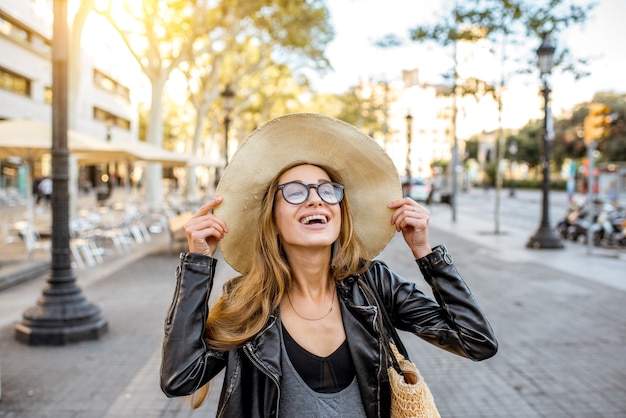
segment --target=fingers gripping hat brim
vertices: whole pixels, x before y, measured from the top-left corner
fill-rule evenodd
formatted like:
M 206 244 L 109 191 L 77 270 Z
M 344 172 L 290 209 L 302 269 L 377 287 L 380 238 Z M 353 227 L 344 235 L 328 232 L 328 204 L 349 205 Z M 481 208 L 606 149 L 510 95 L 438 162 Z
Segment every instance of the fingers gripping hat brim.
M 240 145 L 223 174 L 215 193 L 225 199 L 214 212 L 227 222 L 229 231 L 220 242 L 220 247 L 225 260 L 237 271 L 244 274 L 249 271 L 254 242 L 251 236 L 260 220 L 261 201 L 272 179 L 285 167 L 299 161 L 331 167 L 339 172 L 343 179 L 346 194 L 350 200 L 354 222 L 355 233 L 367 252 L 363 257 L 372 258 L 381 252 L 395 233 L 395 228 L 390 223 L 392 211 L 386 207 L 388 203 L 400 198 L 402 194 L 398 173 L 391 159 L 375 141 L 351 125 L 323 115 L 308 113 L 297 113 L 283 116 L 267 122 L 249 135 Z

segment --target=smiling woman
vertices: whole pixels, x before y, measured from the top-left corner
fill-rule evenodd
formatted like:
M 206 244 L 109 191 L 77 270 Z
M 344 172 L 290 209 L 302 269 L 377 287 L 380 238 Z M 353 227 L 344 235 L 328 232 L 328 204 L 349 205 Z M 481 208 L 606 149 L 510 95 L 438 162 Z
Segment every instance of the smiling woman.
M 330 180 L 329 170 L 318 166 L 305 164 L 300 164 L 290 167 L 279 175 L 277 189 L 283 191 L 274 197 L 274 217 L 281 246 L 287 258 L 293 263 L 300 253 L 291 247 L 306 247 L 313 248 L 317 246 L 328 249 L 338 239 L 341 225 L 341 212 L 339 206 L 340 200 L 334 192 L 330 191 L 330 198 L 324 193 L 319 191 L 328 188 L 342 190 L 343 186 Z M 285 185 L 300 189 L 306 193 L 300 193 L 294 201 L 293 196 L 285 193 Z M 331 254 L 327 253 L 326 265 L 330 263 Z M 313 181 L 319 181 L 316 185 Z M 317 193 L 311 190 L 316 189 Z
M 310 416 L 321 417 L 369 417 L 388 416 L 391 402 L 388 368 L 393 365 L 385 340 L 397 326 L 458 355 L 480 360 L 493 356 L 498 348 L 492 329 L 443 246 L 431 248 L 428 239 L 429 212 L 409 197 L 402 197 L 398 174 L 389 157 L 375 141 L 347 123 L 318 114 L 291 114 L 275 119 L 261 126 L 244 140 L 223 174 L 215 198 L 202 205 L 185 226 L 189 251 L 180 255 L 174 299 L 166 317 L 160 385 L 168 396 L 193 395 L 193 406 L 199 406 L 207 396 L 208 382 L 225 368 L 224 386 L 218 407 L 218 415 L 226 417 Z M 400 231 L 420 270 L 443 305 L 425 295 L 412 280 L 405 280 L 376 258 L 395 233 Z M 242 275 L 228 281 L 214 307 L 207 307 L 217 262 L 213 256 L 219 244 L 224 259 Z M 378 308 L 395 320 L 386 333 L 382 330 Z M 392 337 L 404 357 L 409 358 L 398 337 Z
M 355 221 L 354 232 L 360 240 L 367 244 L 364 250 L 369 258 L 378 254 L 395 233 L 394 228 L 389 222 L 392 211 L 380 202 L 391 202 L 401 197 L 401 189 L 396 169 L 390 158 L 377 143 L 357 129 L 343 122 L 320 115 L 303 113 L 280 117 L 269 122 L 249 135 L 240 146 L 224 173 L 215 194 L 229 197 L 214 210 L 230 227 L 230 231 L 219 244 L 225 259 L 238 271 L 244 273 L 249 270 L 251 259 L 249 254 L 254 251 L 254 244 L 250 239 L 250 231 L 256 230 L 262 213 L 263 196 L 268 192 L 268 187 L 277 174 L 286 168 L 302 162 L 330 169 L 329 162 L 339 161 L 333 168 L 342 175 L 342 181 L 332 180 L 342 184 L 354 205 Z M 242 252 L 241 244 L 246 244 L 246 249 Z M 311 183 L 318 184 L 319 179 L 314 179 Z

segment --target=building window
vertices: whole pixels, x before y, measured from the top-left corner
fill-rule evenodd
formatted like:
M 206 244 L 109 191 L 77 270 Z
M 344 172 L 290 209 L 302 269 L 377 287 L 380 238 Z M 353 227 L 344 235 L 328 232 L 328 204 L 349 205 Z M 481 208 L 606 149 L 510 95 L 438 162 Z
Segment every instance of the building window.
M 31 93 L 31 80 L 25 77 L 12 72 L 3 68 L 0 68 L 0 88 L 8 91 L 30 97 Z
M 16 42 L 16 43 L 24 45 L 33 51 L 40 54 L 49 54 L 51 50 L 51 41 L 43 35 L 35 30 L 21 23 L 5 13 L 4 14 L 0 8 L 0 35 Z
M 0 32 L 7 36 L 20 41 L 29 42 L 31 41 L 31 34 L 27 30 L 17 26 L 8 21 L 0 16 Z
M 46 86 L 44 92 L 44 99 L 46 104 L 52 104 L 52 89 L 50 86 Z
M 130 131 L 131 124 L 129 120 L 128 120 L 98 107 L 93 107 L 93 115 L 94 119 L 101 122 L 106 124 L 110 121 L 112 125 L 118 128 Z
M 130 89 L 98 70 L 94 68 L 94 75 L 93 80 L 95 85 L 105 90 L 110 93 L 118 96 L 123 98 L 128 102 L 130 102 Z

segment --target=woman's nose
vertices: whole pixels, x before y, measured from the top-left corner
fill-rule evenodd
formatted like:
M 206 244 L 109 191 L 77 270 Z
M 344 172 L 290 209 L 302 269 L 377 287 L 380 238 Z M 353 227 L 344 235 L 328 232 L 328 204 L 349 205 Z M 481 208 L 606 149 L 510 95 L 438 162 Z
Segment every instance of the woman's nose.
M 309 203 L 318 204 L 322 203 L 323 201 L 319 195 L 317 188 L 312 185 L 309 188 L 309 194 L 306 203 L 309 204 Z

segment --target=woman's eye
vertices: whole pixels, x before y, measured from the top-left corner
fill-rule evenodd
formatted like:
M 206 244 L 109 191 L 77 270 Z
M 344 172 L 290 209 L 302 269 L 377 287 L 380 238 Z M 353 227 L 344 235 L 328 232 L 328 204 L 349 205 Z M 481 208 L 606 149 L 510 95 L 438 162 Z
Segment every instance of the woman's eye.
M 323 197 L 328 198 L 333 197 L 334 195 L 333 191 L 323 190 L 320 192 Z
M 302 188 L 298 187 L 294 187 L 290 189 L 292 190 L 288 190 L 288 195 L 291 197 L 295 198 L 300 197 L 304 195 L 304 191 Z

